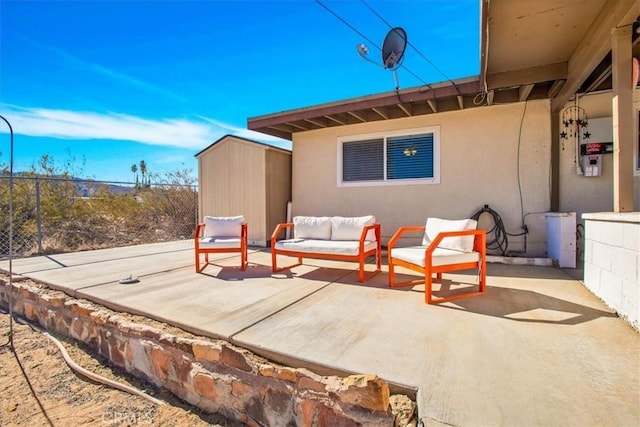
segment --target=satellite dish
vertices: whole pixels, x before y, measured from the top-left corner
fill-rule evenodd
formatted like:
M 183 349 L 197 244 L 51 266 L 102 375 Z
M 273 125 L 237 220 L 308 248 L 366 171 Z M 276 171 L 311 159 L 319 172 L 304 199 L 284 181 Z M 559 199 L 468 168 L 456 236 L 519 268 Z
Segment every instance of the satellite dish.
M 405 30 L 400 27 L 395 27 L 388 32 L 384 40 L 382 48 L 382 60 L 385 69 L 389 69 L 395 71 L 401 64 L 407 43 L 407 36 Z

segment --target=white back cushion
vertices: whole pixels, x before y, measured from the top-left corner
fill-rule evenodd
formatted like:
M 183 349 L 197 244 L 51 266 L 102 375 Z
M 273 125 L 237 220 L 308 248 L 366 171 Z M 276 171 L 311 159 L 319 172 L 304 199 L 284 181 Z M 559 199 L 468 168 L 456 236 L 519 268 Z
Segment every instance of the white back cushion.
M 441 231 L 459 231 L 477 229 L 477 221 L 472 219 L 454 220 L 448 220 L 437 218 L 428 218 L 426 222 L 425 233 L 423 240 L 423 245 L 428 246 L 436 237 Z M 462 252 L 473 252 L 474 236 L 460 236 L 458 237 L 446 237 L 439 243 L 438 247 L 441 248 L 455 250 Z
M 297 216 L 293 218 L 294 228 L 294 238 L 299 239 L 306 239 L 331 240 L 331 223 L 329 217 Z
M 241 237 L 241 224 L 245 221 L 243 216 L 223 217 L 204 216 L 204 222 L 205 226 L 204 237 L 224 236 L 227 237 Z
M 357 241 L 360 239 L 364 226 L 376 223 L 375 222 L 375 218 L 372 214 L 367 216 L 355 217 L 343 217 L 337 216 L 331 217 L 331 239 L 338 241 Z M 375 241 L 375 234 L 374 230 L 370 230 L 367 234 L 366 240 L 371 241 Z

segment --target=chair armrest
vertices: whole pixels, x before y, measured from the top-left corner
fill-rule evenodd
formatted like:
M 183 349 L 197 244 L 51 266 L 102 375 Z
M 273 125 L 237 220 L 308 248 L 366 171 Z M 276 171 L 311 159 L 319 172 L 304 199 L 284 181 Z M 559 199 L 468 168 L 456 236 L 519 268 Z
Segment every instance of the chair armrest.
M 388 252 L 392 249 L 403 234 L 410 232 L 420 232 L 424 233 L 425 229 L 425 226 L 404 226 L 399 228 L 389 241 L 387 246 Z
M 450 231 L 446 231 L 440 232 L 426 249 L 425 254 L 426 257 L 430 257 L 435 249 L 437 248 L 442 240 L 447 237 L 452 237 L 467 236 L 471 235 L 475 236 L 474 243 L 474 250 L 479 251 L 484 257 L 485 251 L 485 239 L 486 234 L 484 229 L 471 229 L 473 230 Z
M 363 245 L 366 240 L 367 235 L 370 230 L 374 230 L 375 232 L 375 237 L 377 242 L 381 241 L 380 240 L 380 226 L 379 222 L 374 224 L 370 224 L 365 226 L 364 227 L 359 240 L 361 246 Z
M 278 236 L 282 231 L 283 230 L 287 228 L 293 228 L 294 224 L 292 223 L 281 223 L 276 226 L 276 228 L 271 237 L 271 243 L 272 247 L 274 247 L 276 240 Z
M 198 240 L 202 236 L 205 226 L 204 222 L 199 224 L 198 223 L 194 234 L 195 241 L 196 240 Z

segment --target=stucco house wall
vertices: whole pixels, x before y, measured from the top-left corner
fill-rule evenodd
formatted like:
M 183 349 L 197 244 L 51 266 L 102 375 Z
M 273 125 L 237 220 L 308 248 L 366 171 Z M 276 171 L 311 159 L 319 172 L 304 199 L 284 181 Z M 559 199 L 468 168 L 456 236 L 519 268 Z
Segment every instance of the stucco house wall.
M 539 100 L 373 122 L 295 133 L 293 138 L 292 201 L 292 215 L 358 215 L 373 214 L 381 224 L 384 245 L 400 225 L 423 225 L 427 217 L 468 218 L 487 204 L 499 214 L 508 233 L 522 232 L 523 218 L 529 230 L 526 252 L 526 256 L 544 256 L 546 252 L 545 215 L 550 206 L 550 147 L 551 143 L 550 104 L 549 100 Z M 440 137 L 440 182 L 436 184 L 345 186 L 338 186 L 338 138 L 423 127 L 438 127 Z M 524 251 L 524 242 L 521 237 L 509 238 L 509 250 Z M 485 214 L 480 222 L 482 226 L 487 220 Z
M 559 160 L 559 209 L 563 212 L 577 212 L 576 218 L 578 223 L 584 225 L 582 214 L 586 213 L 609 212 L 613 210 L 613 154 L 603 154 L 602 159 L 602 175 L 595 177 L 585 177 L 577 173 L 575 161 L 576 157 L 574 141 L 565 140 L 564 147 L 561 141 Z M 578 103 L 579 107 L 583 108 L 589 120 L 593 124 L 589 128 L 590 132 L 594 133 L 593 125 L 597 122 L 602 127 L 602 117 L 606 121 L 613 116 L 611 92 L 590 94 L 579 98 Z M 634 211 L 640 211 L 640 175 L 636 173 L 634 177 Z M 634 90 L 634 108 L 636 115 L 635 126 L 638 126 L 637 117 L 640 106 L 640 92 Z M 580 262 L 584 251 L 584 229 L 577 240 Z M 628 159 L 628 167 L 633 168 L 633 159 Z M 565 109 L 574 105 L 574 100 L 565 105 Z M 596 138 L 589 138 L 589 142 L 599 142 Z M 612 129 L 608 131 L 612 141 Z M 636 127 L 635 136 L 638 132 Z M 637 140 L 633 143 L 638 144 Z

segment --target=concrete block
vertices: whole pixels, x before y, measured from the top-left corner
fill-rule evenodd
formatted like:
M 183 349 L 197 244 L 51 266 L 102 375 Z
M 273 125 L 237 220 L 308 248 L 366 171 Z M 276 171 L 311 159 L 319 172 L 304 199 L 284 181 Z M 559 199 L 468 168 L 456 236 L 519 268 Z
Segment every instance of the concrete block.
M 608 222 L 603 225 L 607 228 L 605 233 L 603 229 L 603 232 L 601 236 L 602 242 L 610 246 L 621 247 L 623 246 L 623 227 L 624 223 L 616 222 Z
M 598 242 L 594 242 L 593 247 L 593 252 L 592 263 L 602 269 L 607 271 L 611 271 L 611 247 L 602 243 Z
M 595 242 L 602 242 L 602 222 L 598 221 L 591 220 L 587 220 L 585 223 L 585 240 L 591 240 Z
M 638 282 L 638 272 L 640 253 L 619 247 L 612 248 L 611 267 L 612 272 L 626 280 Z
M 587 240 L 584 242 L 584 246 L 583 259 L 585 263 L 592 263 L 593 255 L 593 240 Z
M 633 251 L 640 252 L 640 224 L 623 223 L 623 247 Z
M 623 280 L 622 289 L 622 309 L 620 314 L 626 317 L 629 323 L 637 329 L 640 329 L 640 283 L 626 280 Z
M 618 311 L 622 311 L 622 278 L 619 276 L 611 272 L 603 270 L 601 273 L 600 291 L 599 296 L 612 308 Z

